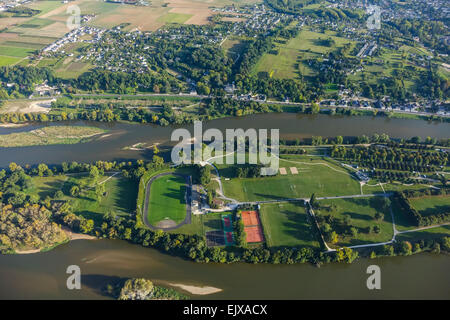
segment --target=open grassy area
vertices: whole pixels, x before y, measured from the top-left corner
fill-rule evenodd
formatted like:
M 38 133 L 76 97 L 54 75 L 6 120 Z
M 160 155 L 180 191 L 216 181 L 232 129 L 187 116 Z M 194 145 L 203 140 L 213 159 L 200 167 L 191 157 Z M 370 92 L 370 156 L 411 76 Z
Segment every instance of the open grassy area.
M 19 147 L 43 145 L 66 144 L 73 144 L 87 142 L 95 136 L 106 132 L 107 131 L 99 128 L 83 126 L 52 126 L 38 129 L 27 132 L 23 132 L 0 135 L 0 147 Z
M 297 78 L 300 74 L 308 76 L 314 75 L 314 72 L 309 67 L 306 62 L 307 59 L 318 58 L 323 54 L 329 53 L 338 47 L 342 47 L 344 44 L 348 43 L 353 45 L 353 41 L 345 38 L 335 36 L 335 32 L 327 31 L 323 34 L 305 29 L 299 32 L 298 37 L 288 40 L 280 38 L 276 43 L 275 52 L 264 54 L 255 66 L 253 70 L 254 74 L 261 72 L 267 72 L 271 77 L 278 78 Z M 335 41 L 335 45 L 330 47 L 322 45 L 321 41 L 330 38 Z
M 309 221 L 303 203 L 282 203 L 278 204 L 266 204 L 261 206 L 260 215 L 266 241 L 269 247 L 286 246 L 300 246 L 319 247 L 319 243 L 316 238 L 312 226 Z
M 311 157 L 297 156 L 291 156 L 289 161 L 284 160 L 280 161 L 280 168 L 286 168 L 288 174 L 267 177 L 249 178 L 232 178 L 229 180 L 224 180 L 232 176 L 233 166 L 218 165 L 221 176 L 225 178 L 223 181 L 224 192 L 227 197 L 243 201 L 249 201 L 266 200 L 290 198 L 309 198 L 313 192 L 319 197 L 328 196 L 335 196 L 360 194 L 360 189 L 359 184 L 345 169 L 327 161 L 321 160 L 315 160 Z M 299 174 L 291 174 L 290 167 L 296 167 Z
M 348 246 L 365 244 L 388 241 L 392 239 L 393 234 L 392 219 L 389 210 L 383 210 L 383 197 L 372 197 L 368 198 L 339 199 L 327 200 L 320 200 L 321 209 L 315 210 L 317 216 L 324 216 L 329 215 L 342 220 L 346 217 L 350 217 L 350 225 L 356 227 L 358 231 L 356 236 L 347 235 L 343 236 L 337 231 L 336 232 L 340 235 L 338 241 L 335 245 L 340 246 Z M 379 226 L 381 232 L 377 233 L 373 232 L 368 233 L 364 231 L 367 227 Z M 374 216 L 378 212 L 382 214 L 382 218 L 377 221 Z M 325 207 L 331 208 L 327 211 Z
M 42 198 L 49 197 L 53 198 L 56 192 L 60 190 L 65 194 L 61 200 L 69 200 L 72 204 L 73 212 L 93 220 L 98 226 L 101 221 L 104 214 L 109 213 L 122 216 L 127 216 L 134 212 L 136 202 L 137 186 L 135 182 L 129 179 L 125 179 L 119 175 L 110 178 L 111 174 L 106 174 L 100 177 L 95 181 L 85 173 L 65 175 L 60 175 L 49 177 L 32 177 L 32 187 L 25 191 L 29 195 L 36 195 Z M 95 192 L 95 184 L 103 182 L 105 185 L 105 193 L 99 200 Z M 82 191 L 79 196 L 71 196 L 70 189 L 75 185 L 80 186 Z
M 450 196 L 424 196 L 424 197 L 408 199 L 411 204 L 420 214 L 425 216 L 448 212 L 450 212 Z
M 192 215 L 191 224 L 186 224 L 175 230 L 169 232 L 173 233 L 195 235 L 204 236 L 206 232 L 214 230 L 221 230 L 222 226 L 221 213 L 210 213 L 208 214 L 196 215 Z
M 430 239 L 441 238 L 444 236 L 450 236 L 450 225 L 445 225 L 445 226 L 434 228 L 427 229 L 418 231 L 399 234 L 396 237 L 397 241 L 404 241 L 404 240 L 408 241 L 420 239 Z
M 179 176 L 171 175 L 169 176 L 162 176 L 154 180 L 151 185 L 148 212 L 148 220 L 150 224 L 155 225 L 159 222 L 165 219 L 170 219 L 178 223 L 184 220 L 186 213 L 186 205 L 185 196 L 186 190 L 185 179 Z

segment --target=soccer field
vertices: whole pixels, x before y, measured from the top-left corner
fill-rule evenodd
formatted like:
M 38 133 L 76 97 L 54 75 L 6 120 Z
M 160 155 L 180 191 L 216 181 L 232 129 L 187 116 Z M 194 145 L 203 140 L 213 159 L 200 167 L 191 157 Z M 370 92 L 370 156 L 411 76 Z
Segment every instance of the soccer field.
M 284 160 L 280 162 L 280 168 L 284 168 L 288 174 L 269 177 L 247 178 L 233 178 L 223 181 L 224 192 L 227 197 L 242 201 L 254 201 L 269 200 L 291 198 L 309 198 L 313 192 L 319 197 L 349 195 L 360 194 L 359 182 L 350 175 L 344 168 L 338 167 L 328 162 L 320 160 L 314 160 L 298 157 L 300 158 L 293 158 L 292 162 Z M 222 167 L 220 175 L 227 179 L 227 172 L 230 168 Z M 291 174 L 290 167 L 297 168 L 298 174 Z
M 186 183 L 184 177 L 175 175 L 165 175 L 157 178 L 150 184 L 150 196 L 148 210 L 148 219 L 149 223 L 155 226 L 161 221 L 169 219 L 179 223 L 186 217 L 186 202 L 185 198 L 186 190 Z

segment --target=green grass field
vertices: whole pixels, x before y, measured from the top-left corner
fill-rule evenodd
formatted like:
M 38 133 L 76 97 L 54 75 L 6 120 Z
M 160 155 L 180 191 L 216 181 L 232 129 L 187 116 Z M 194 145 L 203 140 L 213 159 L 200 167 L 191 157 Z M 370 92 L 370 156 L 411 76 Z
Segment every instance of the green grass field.
M 11 65 L 15 64 L 21 60 L 21 58 L 14 57 L 2 56 L 0 54 L 0 66 L 4 66 Z
M 101 221 L 104 214 L 109 213 L 120 216 L 128 216 L 134 212 L 136 203 L 137 187 L 136 183 L 130 179 L 126 179 L 120 176 L 115 176 L 105 182 L 105 195 L 98 199 L 95 193 L 95 181 L 84 173 L 73 175 L 61 175 L 49 177 L 32 177 L 33 187 L 25 191 L 30 195 L 37 195 L 42 198 L 49 197 L 53 197 L 56 191 L 61 190 L 64 194 L 63 200 L 69 200 L 72 204 L 73 212 L 86 218 L 91 219 L 98 225 Z M 83 190 L 79 196 L 74 197 L 70 195 L 70 188 L 75 185 L 81 185 Z M 97 182 L 101 183 L 110 177 L 110 174 L 98 177 Z
M 303 203 L 281 203 L 279 204 L 266 204 L 261 206 L 260 214 L 261 222 L 263 226 L 264 233 L 267 244 L 271 247 L 284 246 L 306 246 L 319 248 L 319 243 L 316 238 L 312 226 L 309 222 Z
M 326 196 L 332 196 L 360 194 L 360 190 L 359 183 L 353 178 L 349 174 L 345 169 L 323 160 L 314 160 L 310 157 L 291 156 L 290 159 L 294 162 L 280 161 L 280 168 L 283 167 L 287 169 L 287 175 L 279 175 L 271 177 L 245 178 L 244 179 L 234 178 L 227 180 L 223 180 L 224 193 L 227 197 L 243 201 L 252 201 L 291 198 L 309 198 L 313 192 L 319 197 Z M 232 167 L 222 165 L 218 165 L 221 176 L 226 178 L 231 176 Z M 290 173 L 290 167 L 296 167 L 299 173 L 296 175 Z
M 348 246 L 365 244 L 388 241 L 392 239 L 393 234 L 392 219 L 389 210 L 382 210 L 383 197 L 372 197 L 370 198 L 338 199 L 328 200 L 320 200 L 320 206 L 330 206 L 334 204 L 335 208 L 332 207 L 330 212 L 324 209 L 316 210 L 315 211 L 318 216 L 332 215 L 334 218 L 344 219 L 347 215 L 350 219 L 350 224 L 358 229 L 358 233 L 356 237 L 347 236 L 339 237 L 339 240 L 336 245 L 339 246 Z M 377 225 L 380 227 L 380 233 L 365 233 L 362 229 Z M 379 212 L 384 216 L 379 222 L 375 220 L 375 212 Z
M 179 234 L 184 234 L 204 236 L 206 232 L 214 230 L 221 230 L 222 226 L 221 213 L 210 213 L 208 214 L 196 215 L 192 215 L 191 224 L 184 225 L 174 230 L 168 232 Z
M 450 225 L 434 228 L 412 232 L 400 234 L 399 233 L 396 237 L 397 241 L 405 241 L 403 240 L 410 241 L 420 239 L 430 239 L 441 238 L 444 236 L 450 236 Z
M 149 205 L 148 210 L 148 220 L 152 225 L 156 225 L 158 222 L 168 218 L 178 223 L 184 220 L 186 213 L 185 191 L 186 193 L 185 178 L 178 176 L 173 175 L 169 176 L 163 176 L 156 179 L 151 184 Z
M 172 13 L 168 13 L 158 18 L 158 21 L 168 23 L 175 23 L 182 24 L 184 23 L 192 17 L 194 15 L 188 14 Z
M 306 59 L 317 58 L 326 53 L 330 52 L 338 47 L 342 47 L 344 44 L 349 43 L 353 44 L 353 41 L 340 37 L 336 37 L 334 32 L 326 31 L 324 34 L 310 31 L 306 29 L 299 32 L 297 37 L 287 41 L 280 38 L 276 44 L 276 54 L 268 53 L 264 54 L 255 66 L 253 70 L 254 75 L 260 72 L 267 72 L 271 77 L 278 78 L 297 78 L 300 70 L 302 75 L 315 75 L 305 62 Z M 335 41 L 335 45 L 331 47 L 321 45 L 320 40 L 331 38 Z
M 409 199 L 409 201 L 414 208 L 422 215 L 426 216 L 428 215 L 432 215 L 440 213 L 450 212 L 450 196 L 425 196 L 427 197 L 413 198 Z
M 35 51 L 34 49 L 28 48 L 19 47 L 5 46 L 0 46 L 0 55 L 5 56 L 23 58 L 27 56 L 31 53 Z

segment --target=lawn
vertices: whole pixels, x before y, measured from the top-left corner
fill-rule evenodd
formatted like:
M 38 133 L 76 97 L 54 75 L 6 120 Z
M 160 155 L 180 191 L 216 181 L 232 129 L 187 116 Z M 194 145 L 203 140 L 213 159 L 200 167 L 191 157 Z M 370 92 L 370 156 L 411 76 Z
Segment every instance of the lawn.
M 319 248 L 319 243 L 316 238 L 315 234 L 309 221 L 303 203 L 294 203 L 266 204 L 261 206 L 260 215 L 266 241 L 269 247 L 286 246 L 306 246 Z
M 221 177 L 224 177 L 223 182 L 224 193 L 227 197 L 243 201 L 253 201 L 292 198 L 309 198 L 313 192 L 317 197 L 360 194 L 359 183 L 344 169 L 324 160 L 314 160 L 310 157 L 290 157 L 291 161 L 280 160 L 280 168 L 285 167 L 288 174 L 267 177 L 249 178 L 232 178 L 232 166 L 218 165 Z M 298 171 L 297 175 L 291 174 L 289 167 L 296 167 Z
M 408 199 L 411 204 L 420 214 L 424 216 L 433 215 L 441 213 L 450 212 L 450 196 L 424 196 L 424 197 Z
M 162 176 L 154 180 L 151 185 L 148 212 L 148 220 L 150 224 L 155 225 L 159 222 L 167 218 L 179 223 L 184 220 L 186 213 L 186 207 L 185 196 L 186 190 L 185 179 L 179 176 L 172 175 L 168 176 Z
M 132 180 L 123 178 L 119 176 L 115 176 L 105 183 L 105 187 L 106 195 L 104 196 L 98 201 L 94 188 L 88 189 L 82 196 L 75 199 L 73 203 L 74 213 L 81 215 L 87 218 L 93 219 L 96 223 L 101 222 L 102 215 L 109 213 L 120 216 L 129 216 L 135 211 L 137 188 L 137 184 Z M 65 183 L 64 187 L 66 187 L 77 180 L 70 179 Z M 103 176 L 98 179 L 99 182 L 106 180 L 109 176 Z
M 355 226 L 359 233 L 354 238 L 350 235 L 340 236 L 336 245 L 339 246 L 347 246 L 367 244 L 379 242 L 383 242 L 391 240 L 393 235 L 392 219 L 389 210 L 383 210 L 383 197 L 370 197 L 368 198 L 338 199 L 328 200 L 319 200 L 321 209 L 315 210 L 317 216 L 331 215 L 335 218 L 344 219 L 347 215 L 350 219 L 350 225 Z M 372 227 L 377 225 L 381 228 L 379 233 L 367 233 L 363 230 L 368 227 Z M 378 212 L 384 216 L 379 222 L 375 218 L 375 214 Z M 330 211 L 326 210 L 325 207 L 331 207 Z
M 184 234 L 204 236 L 206 232 L 214 230 L 222 230 L 222 226 L 221 213 L 211 213 L 207 214 L 197 215 L 192 215 L 191 224 L 187 224 L 169 232 L 177 234 Z
M 450 225 L 434 228 L 412 232 L 405 233 L 396 235 L 396 240 L 399 241 L 405 241 L 403 240 L 410 241 L 420 239 L 430 239 L 441 238 L 444 236 L 450 236 Z

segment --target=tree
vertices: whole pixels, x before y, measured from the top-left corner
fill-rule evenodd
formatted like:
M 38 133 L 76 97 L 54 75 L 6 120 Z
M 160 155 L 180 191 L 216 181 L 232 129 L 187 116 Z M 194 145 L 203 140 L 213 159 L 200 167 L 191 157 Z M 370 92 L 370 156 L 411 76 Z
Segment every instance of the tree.
M 315 194 L 314 192 L 311 196 L 310 200 L 310 204 L 312 208 L 317 208 L 319 205 L 315 195 Z
M 72 186 L 70 190 L 70 195 L 73 197 L 75 197 L 79 195 L 80 191 L 80 190 L 79 186 L 75 185 L 76 186 Z
M 9 164 L 9 168 L 11 172 L 14 172 L 18 167 L 18 165 L 16 163 L 12 162 Z
M 337 136 L 336 139 L 336 143 L 338 144 L 342 144 L 343 142 L 343 137 L 341 136 Z
M 95 180 L 99 177 L 99 171 L 97 167 L 95 166 L 91 166 L 89 173 L 89 176 Z
M 316 103 L 312 103 L 311 106 L 311 112 L 312 114 L 316 114 L 320 112 L 320 106 Z
M 120 292 L 119 300 L 145 300 L 149 298 L 149 296 L 153 290 L 153 283 L 149 280 L 141 278 L 136 279 L 128 279 L 125 283 L 123 287 Z
M 380 212 L 376 212 L 374 216 L 375 218 L 375 220 L 379 221 L 380 220 L 384 217 L 383 216 Z

